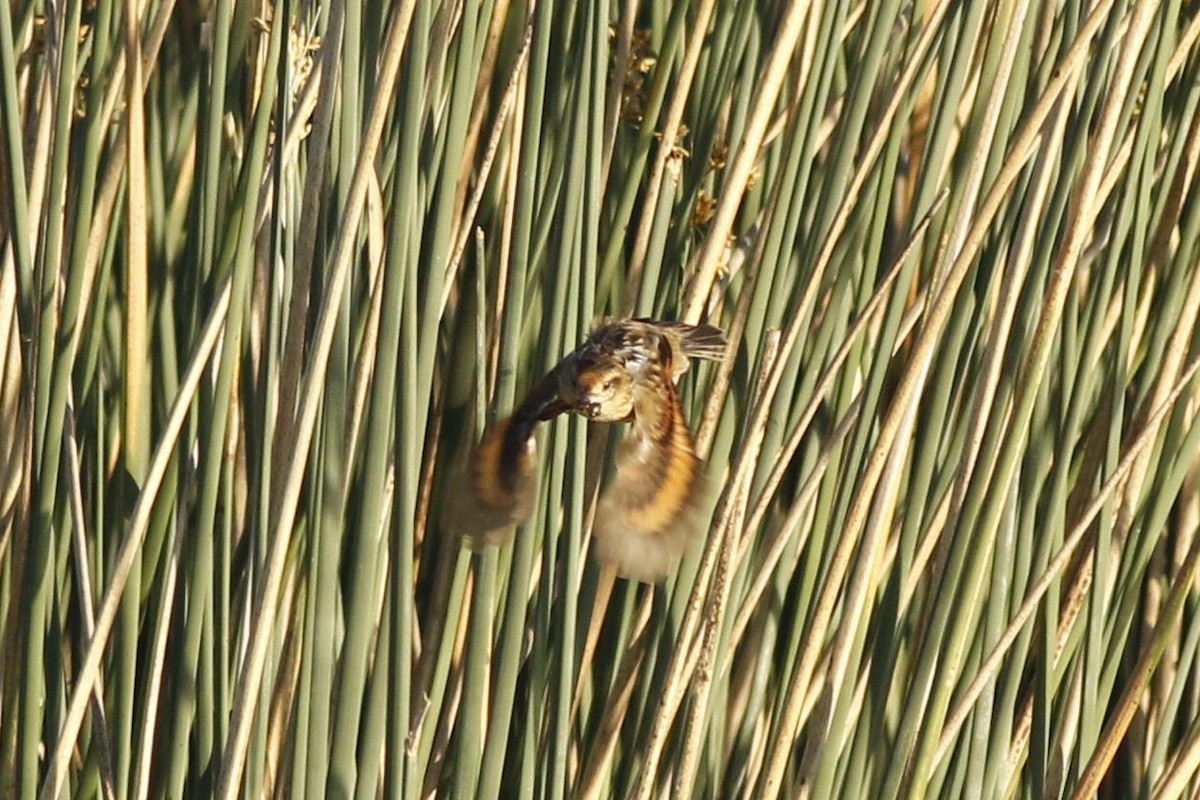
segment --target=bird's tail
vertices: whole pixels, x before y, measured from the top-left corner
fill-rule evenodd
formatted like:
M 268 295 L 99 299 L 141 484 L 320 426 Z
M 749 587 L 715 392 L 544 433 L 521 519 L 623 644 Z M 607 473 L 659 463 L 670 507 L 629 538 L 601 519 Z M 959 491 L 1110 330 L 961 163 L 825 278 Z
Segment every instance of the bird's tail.
M 651 321 L 655 324 L 671 330 L 679 335 L 684 355 L 690 358 L 718 361 L 723 360 L 726 356 L 727 341 L 721 329 L 709 324 L 693 325 L 676 321 Z

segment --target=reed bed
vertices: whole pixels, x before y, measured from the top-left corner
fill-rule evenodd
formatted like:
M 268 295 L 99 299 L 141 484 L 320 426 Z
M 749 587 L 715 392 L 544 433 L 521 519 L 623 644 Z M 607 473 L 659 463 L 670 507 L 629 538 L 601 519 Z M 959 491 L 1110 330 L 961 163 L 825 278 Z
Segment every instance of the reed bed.
M 1188 798 L 1200 795 L 1200 471 L 1197 316 L 1200 311 L 1200 9 L 1192 2 L 745 2 L 414 2 L 14 0 L 0 5 L 0 794 L 6 797 L 662 798 Z M 615 580 L 589 556 L 595 501 L 624 428 L 565 415 L 540 432 L 537 504 L 509 545 L 470 550 L 446 528 L 470 446 L 601 319 L 628 315 L 711 323 L 727 331 L 730 358 L 690 370 L 679 387 L 708 469 L 704 535 L 662 585 Z

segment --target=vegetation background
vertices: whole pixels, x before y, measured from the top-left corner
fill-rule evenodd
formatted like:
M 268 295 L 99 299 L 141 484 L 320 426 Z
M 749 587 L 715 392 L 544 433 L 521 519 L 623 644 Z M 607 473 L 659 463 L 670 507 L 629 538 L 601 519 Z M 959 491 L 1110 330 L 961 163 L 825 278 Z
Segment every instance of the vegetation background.
M 7 0 L 0 4 L 0 241 L 0 794 L 6 797 L 753 797 L 1188 798 L 1200 794 L 1197 315 L 1200 310 L 1200 7 L 1191 0 L 1012 0 L 453 2 Z M 710 470 L 709 533 L 663 587 L 610 581 L 587 556 L 591 507 L 617 427 L 561 418 L 542 432 L 539 503 L 511 545 L 473 554 L 443 529 L 459 462 L 479 431 L 606 314 L 710 321 L 728 330 L 733 357 L 685 376 L 682 390 Z

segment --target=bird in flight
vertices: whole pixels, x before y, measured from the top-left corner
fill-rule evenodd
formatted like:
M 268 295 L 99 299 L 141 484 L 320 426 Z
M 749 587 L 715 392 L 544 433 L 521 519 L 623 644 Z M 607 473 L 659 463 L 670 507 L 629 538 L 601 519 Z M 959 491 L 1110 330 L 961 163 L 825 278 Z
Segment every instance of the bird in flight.
M 601 495 L 595 521 L 595 553 L 601 561 L 613 565 L 623 577 L 649 582 L 663 579 L 682 555 L 698 526 L 697 505 L 704 485 L 702 468 L 675 384 L 689 368 L 691 359 L 722 360 L 727 346 L 722 332 L 714 326 L 636 319 L 605 322 L 593 330 L 584 342 L 537 382 L 515 411 L 488 429 L 466 466 L 467 493 L 455 503 L 451 524 L 458 532 L 482 544 L 500 544 L 532 511 L 537 463 L 535 434 L 538 425 L 563 413 L 575 413 L 597 422 L 630 422 L 633 426 L 615 453 L 615 474 Z

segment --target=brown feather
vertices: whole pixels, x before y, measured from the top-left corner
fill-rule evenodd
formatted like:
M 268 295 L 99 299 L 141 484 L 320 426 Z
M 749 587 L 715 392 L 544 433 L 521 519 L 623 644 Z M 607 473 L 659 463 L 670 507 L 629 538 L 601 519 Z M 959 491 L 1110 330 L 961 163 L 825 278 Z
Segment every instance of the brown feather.
M 488 430 L 468 458 L 458 481 L 465 489 L 452 503 L 448 523 L 452 531 L 467 538 L 474 545 L 504 544 L 510 537 L 513 527 L 524 522 L 532 511 L 537 467 L 536 430 L 539 424 L 566 411 L 558 394 L 560 364 L 536 384 L 513 414 L 501 420 Z
M 633 426 L 615 454 L 615 474 L 601 496 L 595 527 L 595 553 L 600 560 L 613 564 L 622 576 L 643 581 L 658 581 L 670 573 L 699 531 L 698 499 L 703 495 L 703 469 L 674 383 L 688 370 L 691 358 L 719 360 L 727 356 L 723 332 L 713 326 L 639 319 L 604 322 L 537 383 L 515 412 L 492 427 L 473 451 L 462 476 L 466 491 L 455 497 L 450 517 L 451 528 L 475 543 L 503 544 L 532 511 L 537 469 L 535 432 L 539 423 L 569 411 L 599 422 L 632 421 Z
M 603 494 L 597 512 L 595 528 L 596 557 L 614 566 L 623 577 L 648 582 L 659 581 L 671 572 L 699 531 L 697 505 L 703 483 L 701 463 L 695 452 L 694 441 L 673 383 L 664 376 L 671 374 L 672 347 L 663 341 L 641 380 L 634 387 L 634 426 L 619 447 L 615 459 L 616 473 Z

